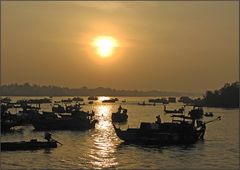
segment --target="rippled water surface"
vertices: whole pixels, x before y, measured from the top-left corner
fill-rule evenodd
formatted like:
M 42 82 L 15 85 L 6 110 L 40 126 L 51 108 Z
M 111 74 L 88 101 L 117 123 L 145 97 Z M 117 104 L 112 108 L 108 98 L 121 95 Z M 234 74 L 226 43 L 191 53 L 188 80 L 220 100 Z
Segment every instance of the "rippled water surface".
M 48 150 L 26 151 L 1 152 L 1 169 L 78 169 L 98 169 L 105 168 L 128 169 L 195 169 L 239 169 L 239 109 L 233 109 L 204 108 L 204 111 L 211 111 L 217 116 L 221 116 L 222 120 L 208 124 L 205 136 L 205 140 L 189 146 L 170 146 L 160 147 L 148 146 L 126 145 L 117 137 L 112 126 L 111 119 L 111 113 L 117 111 L 119 104 L 128 110 L 129 117 L 127 124 L 120 125 L 123 130 L 128 127 L 139 127 L 140 122 L 154 122 L 156 115 L 160 114 L 163 121 L 172 121 L 168 115 L 164 115 L 162 105 L 150 106 L 139 106 L 135 103 L 149 100 L 146 98 L 129 97 L 127 98 L 120 98 L 119 102 L 112 104 L 103 104 L 99 101 L 92 105 L 88 105 L 82 106 L 84 110 L 95 111 L 96 117 L 99 121 L 95 129 L 84 131 L 51 131 L 53 137 L 63 144 L 57 148 Z M 1 141 L 14 141 L 29 140 L 36 137 L 39 141 L 43 139 L 44 133 L 33 131 L 33 126 L 24 126 L 22 132 L 18 132 L 5 134 L 1 134 Z M 176 109 L 182 106 L 180 102 L 166 106 L 170 109 Z M 50 105 L 44 104 L 41 109 L 50 110 Z M 124 99 L 128 100 L 125 104 L 120 102 Z M 60 97 L 56 97 L 52 100 L 60 100 Z M 84 98 L 86 104 L 88 98 Z M 209 121 L 212 118 L 204 118 Z M 20 98 L 14 98 L 15 100 Z

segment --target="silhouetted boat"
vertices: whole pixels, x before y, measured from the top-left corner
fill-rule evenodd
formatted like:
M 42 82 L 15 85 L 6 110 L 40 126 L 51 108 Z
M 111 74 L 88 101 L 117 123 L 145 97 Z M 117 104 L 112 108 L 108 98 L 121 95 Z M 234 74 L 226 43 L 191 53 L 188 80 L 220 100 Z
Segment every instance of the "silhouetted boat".
M 78 102 L 83 101 L 84 101 L 84 99 L 79 97 L 73 97 L 72 101 Z
M 94 102 L 93 101 L 89 101 L 88 104 L 93 104 Z
M 149 102 L 152 103 L 159 103 L 168 104 L 169 103 L 167 99 L 165 98 L 160 98 L 162 99 L 156 98 L 158 99 L 149 99 Z
M 165 104 L 164 106 L 164 112 L 167 113 L 181 113 L 181 115 L 184 111 L 184 108 L 183 107 L 178 109 L 171 110 L 167 110 Z
M 23 150 L 32 150 L 41 149 L 52 148 L 56 148 L 57 146 L 57 142 L 53 141 L 48 142 L 46 141 L 41 141 L 33 140 L 29 140 L 31 141 L 14 142 L 5 142 L 1 143 L 1 151 L 6 151 Z
M 24 104 L 28 104 L 26 103 L 31 104 L 38 104 L 51 103 L 52 101 L 52 99 L 50 98 L 44 98 L 40 99 L 31 99 L 27 100 L 23 99 L 22 100 L 18 100 L 16 103 Z
M 140 128 L 129 128 L 125 131 L 118 128 L 113 123 L 113 126 L 118 137 L 122 140 L 128 143 L 144 144 L 163 145 L 189 144 L 190 144 L 194 143 L 200 139 L 203 139 L 206 127 L 205 125 L 206 124 L 201 121 L 197 121 L 194 119 L 190 117 L 182 115 L 172 115 L 173 119 L 172 122 L 161 123 L 156 121 L 155 123 L 142 122 L 140 126 Z M 178 118 L 181 120 L 177 120 L 173 118 Z
M 203 115 L 206 117 L 213 117 L 213 113 L 212 112 L 208 112 Z
M 145 103 L 145 101 L 144 101 L 141 103 L 138 102 L 138 105 L 149 106 L 155 106 L 157 104 L 153 103 L 154 104 L 149 103 Z
M 13 142 L 1 142 L 1 151 L 9 151 L 26 150 L 30 150 L 43 149 L 56 148 L 58 143 L 62 144 L 61 143 L 53 139 L 51 139 L 51 134 L 47 133 L 47 135 L 45 135 L 45 139 L 47 139 L 47 141 L 37 141 L 37 139 L 33 139 L 29 141 Z
M 61 102 L 66 103 L 70 103 L 74 101 L 70 98 L 66 99 L 62 99 Z
M 112 113 L 112 122 L 120 122 L 118 123 L 122 122 L 126 122 L 128 118 L 127 111 L 127 109 L 125 109 L 120 106 L 118 109 L 118 111 L 114 113 Z
M 97 122 L 98 121 L 93 118 L 94 114 L 94 112 L 91 113 L 82 111 L 80 110 L 72 110 L 72 112 L 68 114 L 59 114 L 52 112 L 43 112 L 43 114 L 39 114 L 39 118 L 36 119 L 32 121 L 32 125 L 34 126 L 35 130 L 85 130 L 90 129 L 95 127 L 95 125 Z
M 103 99 L 102 103 L 114 103 L 119 99 L 115 98 L 110 98 L 112 99 L 104 100 Z
M 98 100 L 98 97 L 94 96 L 90 96 L 89 95 L 88 100 Z

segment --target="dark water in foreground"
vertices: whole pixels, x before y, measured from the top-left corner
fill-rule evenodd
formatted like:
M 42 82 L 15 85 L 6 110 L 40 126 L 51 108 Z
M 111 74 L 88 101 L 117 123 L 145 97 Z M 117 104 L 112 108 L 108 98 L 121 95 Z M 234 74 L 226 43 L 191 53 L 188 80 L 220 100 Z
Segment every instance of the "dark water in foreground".
M 212 111 L 217 116 L 222 116 L 222 120 L 207 125 L 205 140 L 189 146 L 178 146 L 150 147 L 124 144 L 116 135 L 111 123 L 111 113 L 116 111 L 122 98 L 120 98 L 120 101 L 114 104 L 102 104 L 100 101 L 92 105 L 84 105 L 83 110 L 94 110 L 97 118 L 99 122 L 94 129 L 86 131 L 51 131 L 54 138 L 64 144 L 54 149 L 47 150 L 27 151 L 1 152 L 1 169 L 83 169 L 98 169 L 105 168 L 128 169 L 219 169 L 239 169 L 239 109 L 230 109 L 204 108 L 204 111 Z M 126 129 L 128 125 L 131 127 L 139 127 L 140 122 L 145 121 L 154 122 L 156 115 L 160 114 L 163 121 L 171 121 L 169 116 L 164 115 L 162 105 L 152 106 L 139 106 L 135 104 L 138 102 L 147 101 L 147 98 L 128 97 L 130 98 L 123 98 L 128 101 L 121 106 L 128 109 L 129 118 L 127 125 L 122 125 L 122 129 Z M 33 126 L 25 126 L 22 133 L 19 132 L 1 135 L 1 141 L 15 141 L 28 140 L 34 138 L 42 140 L 45 133 L 32 131 Z M 166 106 L 170 109 L 180 108 L 181 103 L 176 103 Z M 48 109 L 50 105 L 44 105 L 43 108 Z M 52 98 L 58 100 L 62 98 Z M 85 104 L 87 102 L 85 97 Z M 205 118 L 207 120 L 212 118 Z

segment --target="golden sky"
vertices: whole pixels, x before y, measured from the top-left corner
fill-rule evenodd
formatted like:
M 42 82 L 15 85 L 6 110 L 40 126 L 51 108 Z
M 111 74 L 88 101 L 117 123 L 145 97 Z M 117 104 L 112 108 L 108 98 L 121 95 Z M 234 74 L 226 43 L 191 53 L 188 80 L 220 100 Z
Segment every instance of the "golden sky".
M 222 1 L 216 2 L 204 1 L 174 2 L 154 1 L 150 2 L 142 1 L 124 1 L 110 2 L 76 1 L 70 2 L 62 1 L 14 2 L 2 1 L 1 6 L 1 79 L 3 84 L 28 82 L 43 85 L 54 85 L 72 87 L 80 87 L 84 86 L 91 87 L 108 87 L 120 89 L 157 90 L 170 91 L 203 92 L 208 89 L 220 88 L 224 83 L 238 80 L 239 54 L 239 5 L 237 1 L 226 2 Z M 112 48 L 112 54 L 104 58 L 98 54 L 94 41 L 99 35 L 114 38 L 118 44 Z

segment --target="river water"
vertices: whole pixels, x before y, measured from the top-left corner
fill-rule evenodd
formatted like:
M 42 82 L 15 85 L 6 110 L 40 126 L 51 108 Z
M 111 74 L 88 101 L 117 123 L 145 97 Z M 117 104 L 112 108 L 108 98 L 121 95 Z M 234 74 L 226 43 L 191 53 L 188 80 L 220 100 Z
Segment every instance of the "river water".
M 1 152 L 1 169 L 100 169 L 104 168 L 125 169 L 239 169 L 239 109 L 204 108 L 204 111 L 208 112 L 210 111 L 214 113 L 214 117 L 221 116 L 222 120 L 207 124 L 207 127 L 204 141 L 200 141 L 195 144 L 187 146 L 170 146 L 158 147 L 131 145 L 124 144 L 115 134 L 111 121 L 111 113 L 116 111 L 120 104 L 124 108 L 128 109 L 129 118 L 127 124 L 120 125 L 123 130 L 128 127 L 139 127 L 140 122 L 154 122 L 157 115 L 161 115 L 162 121 L 171 121 L 170 116 L 163 113 L 163 105 L 149 106 L 141 106 L 137 105 L 138 102 L 147 101 L 148 97 L 120 97 L 118 102 L 111 104 L 102 104 L 101 101 L 104 97 L 92 105 L 87 105 L 83 106 L 83 110 L 88 111 L 95 110 L 95 115 L 99 122 L 94 129 L 83 131 L 50 131 L 53 138 L 61 142 L 63 145 L 53 149 L 48 150 L 26 151 L 15 151 Z M 29 140 L 35 138 L 42 141 L 45 132 L 39 132 L 33 131 L 33 126 L 27 126 L 19 127 L 22 131 L 13 133 L 1 134 L 1 141 L 16 141 Z M 177 109 L 181 107 L 182 103 L 167 104 L 167 109 Z M 49 111 L 50 105 L 45 103 L 41 108 Z M 53 97 L 53 100 L 60 100 L 68 97 Z M 14 97 L 13 100 L 21 99 L 19 97 Z M 126 98 L 126 103 L 120 102 Z M 210 121 L 213 118 L 203 118 Z M 84 97 L 85 103 L 87 103 L 87 98 Z M 187 112 L 192 107 L 187 107 Z

